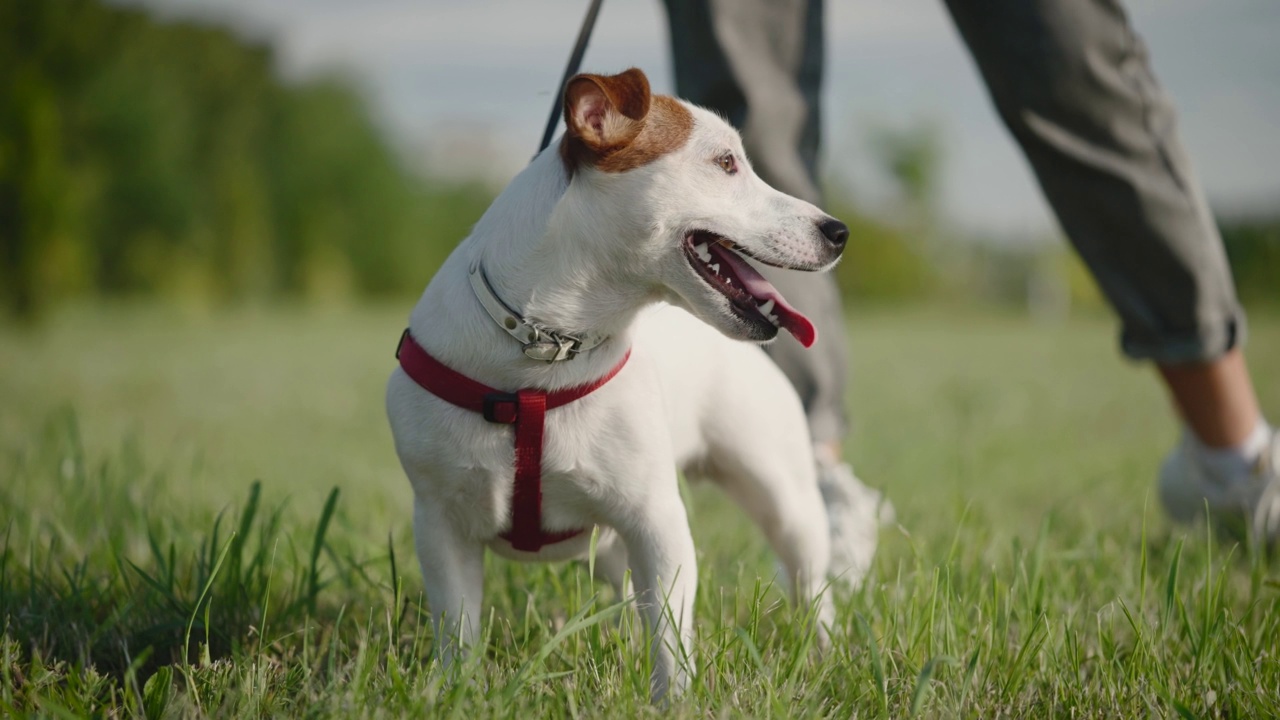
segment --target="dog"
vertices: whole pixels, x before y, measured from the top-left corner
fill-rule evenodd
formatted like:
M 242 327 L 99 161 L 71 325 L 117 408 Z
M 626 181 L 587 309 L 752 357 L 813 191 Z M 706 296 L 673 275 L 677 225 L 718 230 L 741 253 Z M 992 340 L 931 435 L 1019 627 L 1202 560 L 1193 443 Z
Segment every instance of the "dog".
M 414 492 L 414 532 L 440 659 L 446 666 L 479 637 L 485 548 L 521 562 L 584 558 L 593 526 L 598 526 L 597 565 L 619 593 L 632 593 L 651 641 L 653 698 L 682 691 L 689 681 L 697 569 L 694 547 L 676 471 L 711 480 L 737 502 L 766 534 L 798 603 L 815 602 L 820 637 L 834 617 L 826 582 L 831 547 L 825 511 L 816 480 L 813 447 L 800 401 L 785 377 L 758 346 L 786 330 L 807 346 L 815 341 L 814 327 L 755 269 L 758 264 L 808 271 L 828 271 L 840 258 L 849 229 L 813 205 L 779 192 L 754 174 L 737 132 L 716 114 L 672 97 L 653 95 L 640 69 L 613 75 L 577 75 L 566 84 L 563 102 L 567 131 L 514 178 L 434 276 L 412 313 L 387 387 L 386 406 L 397 452 Z

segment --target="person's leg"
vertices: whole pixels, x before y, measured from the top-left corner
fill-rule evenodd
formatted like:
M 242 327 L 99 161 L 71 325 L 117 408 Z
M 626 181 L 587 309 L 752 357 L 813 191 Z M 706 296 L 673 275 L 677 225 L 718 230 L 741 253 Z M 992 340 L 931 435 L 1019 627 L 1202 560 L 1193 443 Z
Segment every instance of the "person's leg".
M 755 171 L 772 187 L 818 205 L 822 199 L 816 182 L 819 133 L 819 98 L 822 70 L 822 0 L 666 0 L 673 53 L 677 95 L 721 113 L 742 133 L 745 149 Z M 785 332 L 767 349 L 801 395 L 815 441 L 832 447 L 837 455 L 848 425 L 844 403 L 847 356 L 843 310 L 834 277 L 765 268 L 765 273 L 787 299 L 816 324 L 819 342 L 807 350 Z
M 1057 218 L 1122 321 L 1121 347 L 1130 358 L 1153 360 L 1194 440 L 1183 462 L 1202 467 L 1215 450 L 1234 456 L 1239 467 L 1254 466 L 1268 444 L 1280 445 L 1261 416 L 1240 348 L 1245 336 L 1245 319 L 1236 297 L 1223 245 L 1175 128 L 1174 108 L 1154 77 L 1144 48 L 1118 0 L 946 0 L 947 7 L 975 60 L 1000 115 L 1024 151 Z M 1187 472 L 1184 486 L 1213 481 Z M 1240 480 L 1266 485 L 1275 472 Z M 1164 492 L 1165 504 L 1175 516 L 1183 515 Z M 1169 464 L 1161 488 L 1166 491 Z M 1276 527 L 1258 529 L 1275 534 Z M 1218 478 L 1229 484 L 1238 478 Z
M 1159 371 L 1183 420 L 1198 439 L 1209 447 L 1227 448 L 1241 445 L 1255 429 L 1261 416 L 1256 396 L 1243 354 L 1238 347 L 1209 362 L 1158 365 Z
M 666 0 L 678 96 L 721 113 L 742 132 L 746 153 L 756 172 L 774 188 L 816 204 L 822 204 L 817 181 L 817 153 L 819 142 L 819 99 L 823 65 L 822 0 Z M 817 275 L 767 268 L 763 271 L 787 299 L 815 323 L 819 342 L 807 350 L 785 332 L 766 350 L 791 381 L 804 404 L 820 465 L 820 481 L 833 526 L 833 566 L 865 567 L 875 549 L 876 515 L 882 500 L 879 493 L 864 487 L 841 460 L 841 446 L 848 429 L 845 399 L 848 358 L 843 308 L 833 274 Z
M 1272 542 L 1280 538 L 1280 432 L 1270 427 L 1262 416 L 1241 349 L 1235 348 L 1208 362 L 1158 365 L 1159 371 L 1186 426 L 1181 443 L 1162 464 L 1159 487 L 1164 508 L 1176 521 L 1191 522 L 1208 510 L 1224 528 L 1236 534 L 1250 536 L 1255 542 Z

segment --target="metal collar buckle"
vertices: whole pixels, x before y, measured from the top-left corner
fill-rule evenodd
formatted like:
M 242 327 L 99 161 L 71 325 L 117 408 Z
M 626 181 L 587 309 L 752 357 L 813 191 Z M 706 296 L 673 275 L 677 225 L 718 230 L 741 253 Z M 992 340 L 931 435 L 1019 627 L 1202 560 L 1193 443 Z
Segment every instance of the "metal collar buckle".
M 547 339 L 526 343 L 523 347 L 524 354 L 531 359 L 548 362 L 552 362 L 571 359 L 580 351 L 582 342 L 578 339 L 563 335 L 540 332 L 539 334 L 547 337 Z

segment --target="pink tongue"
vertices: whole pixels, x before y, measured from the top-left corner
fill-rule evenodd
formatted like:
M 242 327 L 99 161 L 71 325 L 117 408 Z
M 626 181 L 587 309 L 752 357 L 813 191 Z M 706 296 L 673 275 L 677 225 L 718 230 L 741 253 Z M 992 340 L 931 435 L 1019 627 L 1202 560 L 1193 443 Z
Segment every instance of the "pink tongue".
M 708 251 L 730 270 L 744 289 L 760 303 L 773 299 L 775 305 L 772 312 L 779 320 L 781 327 L 787 330 L 806 348 L 811 347 L 816 340 L 816 330 L 810 320 L 787 303 L 775 287 L 739 255 L 716 243 L 707 243 Z

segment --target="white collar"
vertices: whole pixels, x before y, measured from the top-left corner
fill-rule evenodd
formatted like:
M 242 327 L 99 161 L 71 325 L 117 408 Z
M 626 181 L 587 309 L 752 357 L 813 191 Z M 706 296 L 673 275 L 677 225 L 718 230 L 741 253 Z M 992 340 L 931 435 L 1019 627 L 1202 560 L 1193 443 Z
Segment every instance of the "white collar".
M 590 332 L 577 336 L 550 329 L 528 320 L 498 297 L 486 277 L 481 263 L 477 260 L 469 269 L 469 278 L 474 294 L 488 314 L 498 326 L 522 344 L 524 354 L 531 359 L 548 362 L 571 360 L 580 353 L 593 349 L 608 339 L 607 335 Z

